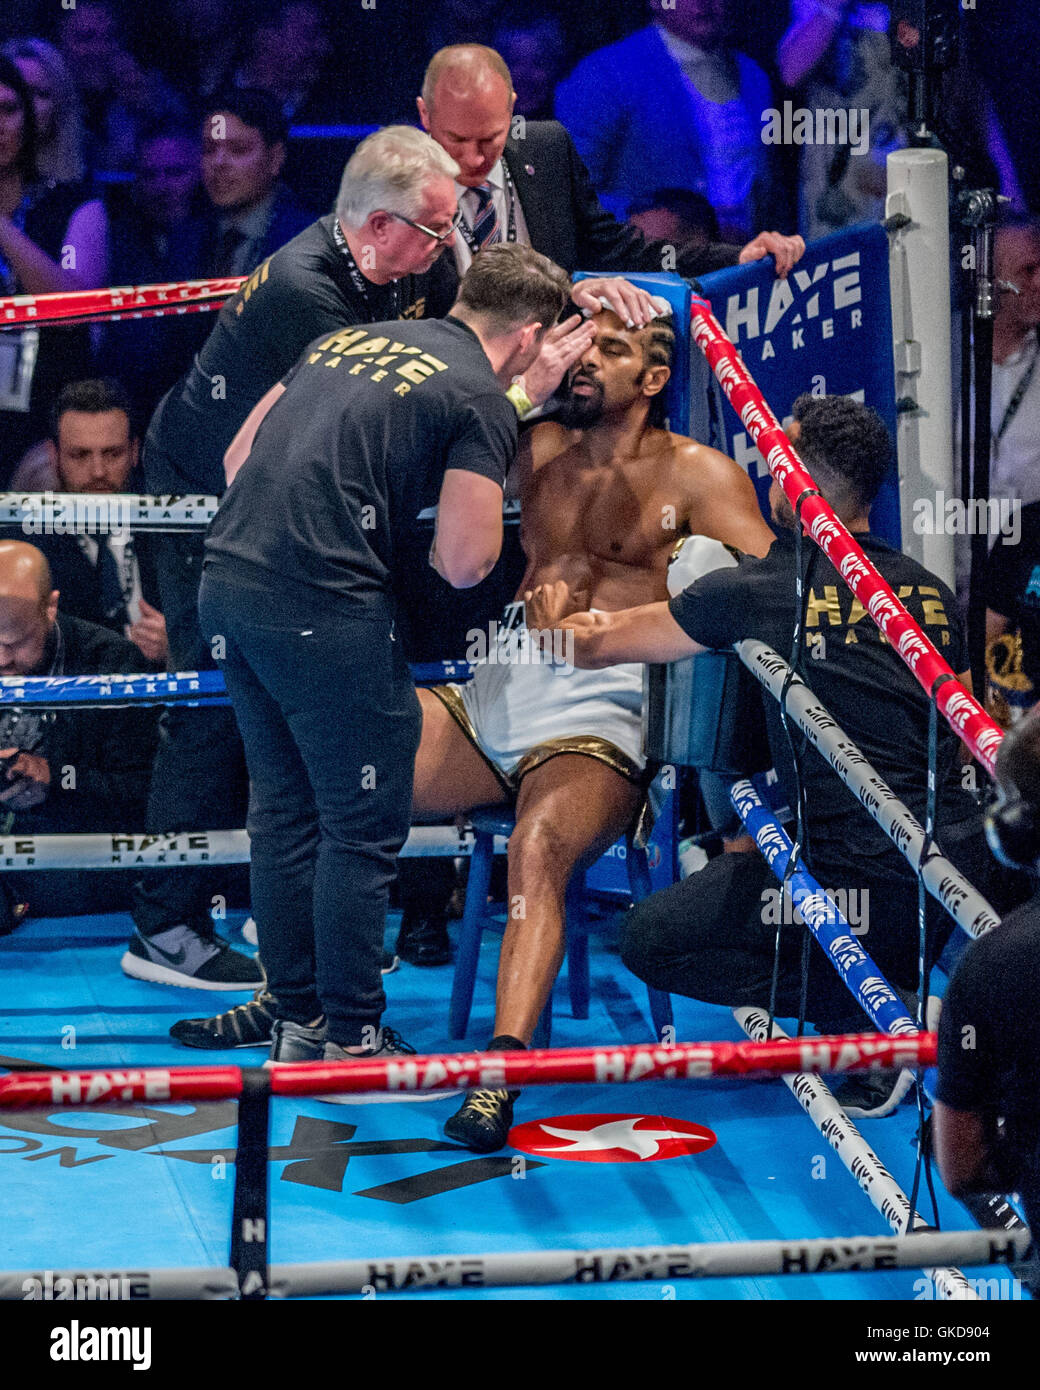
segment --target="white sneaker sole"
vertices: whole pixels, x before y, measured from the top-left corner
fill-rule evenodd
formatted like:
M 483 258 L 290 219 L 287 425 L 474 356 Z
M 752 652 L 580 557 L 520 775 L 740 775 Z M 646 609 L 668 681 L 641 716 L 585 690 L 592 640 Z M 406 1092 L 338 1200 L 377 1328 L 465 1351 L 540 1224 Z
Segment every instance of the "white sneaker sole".
M 120 962 L 123 972 L 132 978 L 151 983 L 201 990 L 228 992 L 254 992 L 264 984 L 263 978 L 250 982 L 228 982 L 203 980 L 187 975 L 172 968 L 147 960 L 127 950 Z
M 332 1104 L 343 1105 L 360 1105 L 384 1103 L 422 1103 L 457 1097 L 464 1094 L 464 1088 L 459 1089 L 417 1092 L 386 1092 L 330 1094 L 312 1096 L 307 1098 Z

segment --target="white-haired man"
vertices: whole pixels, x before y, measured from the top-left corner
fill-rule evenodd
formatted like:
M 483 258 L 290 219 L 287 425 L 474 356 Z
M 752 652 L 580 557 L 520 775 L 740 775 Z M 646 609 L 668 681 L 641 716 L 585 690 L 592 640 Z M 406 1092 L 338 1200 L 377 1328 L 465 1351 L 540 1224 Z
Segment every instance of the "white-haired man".
M 411 127 L 385 127 L 362 142 L 346 166 L 335 211 L 320 219 L 262 264 L 225 308 L 192 368 L 161 402 L 147 434 L 143 461 L 147 488 L 155 494 L 224 494 L 224 454 L 255 406 L 291 369 L 309 342 L 350 325 L 423 317 L 424 305 L 416 277 L 429 269 L 444 247 L 452 245 L 456 225 L 455 162 L 430 137 Z M 121 964 L 127 973 L 155 983 L 214 989 L 256 989 L 264 978 L 256 961 L 218 949 L 210 917 L 214 884 L 206 870 L 148 873 L 138 886 L 133 913 L 136 930 Z M 168 711 L 167 730 L 155 765 L 146 829 L 152 834 L 243 825 L 248 784 L 241 743 L 231 710 L 173 710 Z M 173 670 L 197 670 L 215 665 L 198 626 L 197 606 L 203 536 L 164 537 L 157 562 Z M 545 384 L 552 389 L 569 360 L 565 353 L 584 349 L 585 330 L 573 350 L 566 346 L 567 324 L 547 334 L 546 360 L 559 356 L 559 371 Z M 538 370 L 527 378 L 527 395 L 540 396 Z

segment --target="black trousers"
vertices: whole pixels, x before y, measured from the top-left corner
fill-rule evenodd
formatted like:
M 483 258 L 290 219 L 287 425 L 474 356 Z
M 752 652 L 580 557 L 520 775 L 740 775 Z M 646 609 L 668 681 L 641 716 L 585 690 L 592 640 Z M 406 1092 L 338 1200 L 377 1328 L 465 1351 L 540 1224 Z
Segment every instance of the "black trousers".
M 232 708 L 188 709 L 174 707 L 165 711 L 159 746 L 154 763 L 145 826 L 147 833 L 164 834 L 190 830 L 232 829 L 244 826 L 249 787 L 244 752 Z M 157 555 L 158 576 L 169 641 L 171 669 L 180 671 L 215 669 L 210 647 L 198 627 L 198 598 L 203 550 L 203 536 L 162 536 Z M 186 868 L 145 872 L 135 887 L 132 911 L 138 929 L 147 936 L 184 921 L 208 930 L 216 893 L 226 897 L 243 886 L 244 874 L 239 868 Z
M 718 1005 L 768 1007 L 774 959 L 779 882 L 760 854 L 721 854 L 688 878 L 643 900 L 624 919 L 621 943 L 622 960 L 634 974 L 656 988 Z M 860 922 L 854 925 L 857 940 L 892 985 L 915 992 L 918 980 L 917 883 L 904 859 L 893 854 L 829 868 L 817 864 L 813 874 L 824 889 L 851 890 L 848 901 L 855 905 Z M 874 1030 L 820 946 L 811 941 L 806 1015 L 809 1021 L 832 1031 Z M 977 816 L 938 834 L 945 854 L 993 902 L 997 878 Z M 776 1011 L 780 1017 L 797 1017 L 800 1002 L 802 943 L 807 927 L 794 923 L 781 927 L 781 956 Z M 927 912 L 930 950 L 934 959 L 949 936 L 953 921 L 929 894 Z
M 330 1040 L 345 1046 L 367 1044 L 386 1007 L 380 972 L 389 886 L 394 876 L 396 856 L 409 832 L 414 764 L 421 731 L 421 712 L 405 653 L 388 616 L 370 617 L 323 599 L 319 591 L 236 565 L 208 562 L 200 594 L 200 622 L 207 637 L 222 637 L 225 651 L 220 663 L 243 739 L 251 784 L 248 824 L 251 841 L 251 890 L 261 955 L 279 1016 L 306 1024 L 324 1012 Z

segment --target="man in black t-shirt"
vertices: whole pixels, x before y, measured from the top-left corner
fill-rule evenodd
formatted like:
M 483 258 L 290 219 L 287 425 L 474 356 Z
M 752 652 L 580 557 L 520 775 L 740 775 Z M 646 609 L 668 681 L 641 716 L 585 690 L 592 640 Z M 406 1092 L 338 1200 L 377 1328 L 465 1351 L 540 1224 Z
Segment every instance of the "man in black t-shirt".
M 766 908 L 777 885 L 763 858 L 724 854 L 695 875 L 643 901 L 625 920 L 622 956 L 636 974 L 658 988 L 729 1006 L 769 1004 L 776 919 Z M 923 819 L 926 800 L 928 699 L 824 554 L 806 540 L 808 605 L 803 668 L 806 680 L 843 729 L 913 813 Z M 669 662 L 755 637 L 789 657 L 796 616 L 794 516 L 777 483 L 770 491 L 774 520 L 786 529 L 762 560 L 745 556 L 738 568 L 713 571 L 668 602 L 607 614 L 574 614 L 558 624 L 575 632 L 575 665 L 595 667 L 621 661 Z M 918 564 L 869 533 L 869 509 L 889 465 L 891 443 L 878 415 L 846 397 L 801 397 L 795 403 L 791 434 L 822 493 L 962 681 L 967 681 L 965 647 L 951 590 Z M 905 861 L 817 751 L 809 746 L 800 761 L 807 806 L 807 866 L 824 889 L 858 889 L 870 913 L 857 927 L 864 948 L 892 983 L 912 990 L 917 986 L 916 878 Z M 979 816 L 971 796 L 961 787 L 957 738 L 939 721 L 939 839 L 948 856 L 973 879 L 987 863 Z M 809 973 L 808 1018 L 835 1030 L 867 1026 L 839 977 L 814 942 Z M 801 978 L 801 930 L 784 934 L 777 1009 L 781 1016 L 797 1015 Z M 793 767 L 775 700 L 765 700 L 770 747 L 788 805 L 796 805 Z M 934 951 L 950 930 L 929 899 Z M 565 603 L 562 595 L 545 595 L 545 602 Z
M 939 1023 L 938 1078 L 934 1116 L 935 1149 L 943 1181 L 954 1196 L 980 1191 L 1020 1192 L 1027 1222 L 1034 1235 L 1040 1234 L 1040 1091 L 1035 1060 L 1040 1047 L 1040 894 L 1005 917 L 999 928 L 972 943 L 962 957 L 947 990 Z M 1028 870 L 1035 886 L 1040 866 L 1040 705 L 1008 733 L 997 755 L 995 774 L 1000 800 L 986 818 L 992 849 L 1006 867 Z M 1034 1296 L 1040 1296 L 1040 1270 L 1035 1243 L 1032 1277 Z
M 998 538 L 991 552 L 985 574 L 987 661 L 991 682 L 991 696 L 997 695 L 1007 703 L 1015 714 L 1032 705 L 1040 693 L 1040 501 L 1021 508 L 1019 529 Z M 990 644 L 1006 635 L 1010 643 L 1016 633 L 1020 644 L 1020 651 L 1011 646 L 1001 658 Z
M 453 237 L 455 165 L 433 141 L 408 127 L 382 129 L 360 144 L 346 168 L 335 213 L 318 220 L 261 265 L 223 310 L 192 368 L 160 403 L 144 441 L 143 464 L 147 491 L 157 494 L 223 494 L 225 453 L 252 410 L 318 336 L 350 325 L 421 316 L 425 309 L 414 276 L 425 271 Z M 231 710 L 169 710 L 155 765 L 145 829 L 152 833 L 242 826 L 248 786 L 241 744 Z M 189 986 L 196 983 L 180 963 L 211 930 L 210 913 L 216 883 L 205 869 L 146 873 L 138 886 L 134 899 L 135 943 L 131 966 L 138 979 Z M 197 608 L 203 536 L 162 536 L 158 549 L 159 580 L 173 670 L 213 669 L 213 657 L 199 630 Z M 264 980 L 257 963 L 241 958 L 241 989 L 256 989 Z
M 501 549 L 503 484 L 516 450 L 519 425 L 505 390 L 532 362 L 570 295 L 566 274 L 528 247 L 489 247 L 466 276 L 451 316 L 442 321 L 340 329 L 314 342 L 288 377 L 265 395 L 228 451 L 229 488 L 209 532 L 199 609 L 201 626 L 217 655 L 244 742 L 249 769 L 252 902 L 269 986 L 273 1063 L 412 1050 L 380 1022 L 385 1003 L 380 974 L 388 888 L 409 827 L 414 762 L 422 719 L 405 652 L 395 633 L 398 544 L 421 508 L 439 506 L 430 564 L 455 588 L 470 588 L 492 568 Z

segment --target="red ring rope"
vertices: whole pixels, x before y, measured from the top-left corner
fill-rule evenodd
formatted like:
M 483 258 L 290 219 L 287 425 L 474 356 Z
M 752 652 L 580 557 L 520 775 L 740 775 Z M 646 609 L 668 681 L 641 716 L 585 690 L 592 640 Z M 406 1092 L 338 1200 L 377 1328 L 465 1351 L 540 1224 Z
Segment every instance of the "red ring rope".
M 935 694 L 938 709 L 991 775 L 1004 732 L 961 683 L 822 496 L 806 496 L 802 506 L 803 528 L 827 555 L 929 697 L 939 677 L 946 677 Z M 728 399 L 793 507 L 815 484 L 726 333 L 712 313 L 708 300 L 694 298 L 691 312 L 692 332 Z
M 732 1076 L 761 1077 L 804 1072 L 829 1073 L 928 1066 L 936 1061 L 936 1035 L 931 1033 L 897 1037 L 873 1034 L 791 1038 L 742 1043 L 714 1042 L 661 1046 L 625 1045 L 505 1052 L 362 1058 L 348 1062 L 281 1064 L 271 1071 L 272 1094 L 305 1096 L 331 1092 L 354 1093 L 370 1091 L 410 1092 L 467 1087 L 525 1086 L 583 1082 L 604 1084 L 650 1080 L 703 1079 Z M 0 1109 L 33 1106 L 109 1104 L 117 1102 L 232 1099 L 242 1093 L 242 1069 L 235 1066 L 100 1069 L 77 1072 L 17 1073 L 0 1076 Z

